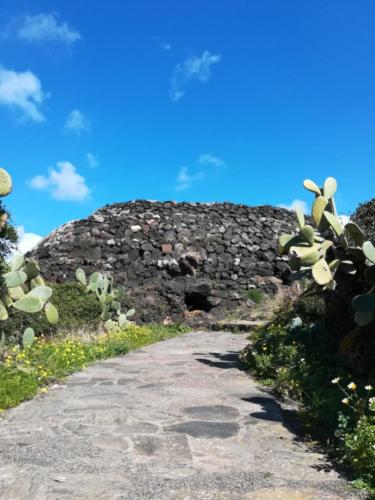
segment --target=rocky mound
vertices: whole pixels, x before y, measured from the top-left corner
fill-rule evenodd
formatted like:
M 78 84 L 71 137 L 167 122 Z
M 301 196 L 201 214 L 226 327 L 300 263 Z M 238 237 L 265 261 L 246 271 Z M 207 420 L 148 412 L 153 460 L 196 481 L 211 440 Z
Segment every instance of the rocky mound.
M 358 223 L 365 232 L 368 238 L 375 241 L 375 197 L 374 199 L 359 205 L 353 216 L 353 220 Z
M 96 270 L 110 273 L 117 284 L 125 284 L 128 291 L 124 305 L 136 307 L 140 321 L 161 321 L 168 317 L 178 321 L 193 311 L 199 310 L 219 317 L 247 301 L 248 289 L 257 287 L 268 293 L 274 292 L 288 266 L 277 253 L 277 237 L 282 232 L 289 232 L 295 229 L 295 215 L 287 210 L 269 206 L 253 207 L 228 203 L 212 204 L 137 201 L 106 206 L 85 219 L 71 222 L 62 226 L 45 238 L 31 255 L 39 261 L 43 274 L 51 281 L 73 280 L 76 267 L 81 267 L 90 272 Z

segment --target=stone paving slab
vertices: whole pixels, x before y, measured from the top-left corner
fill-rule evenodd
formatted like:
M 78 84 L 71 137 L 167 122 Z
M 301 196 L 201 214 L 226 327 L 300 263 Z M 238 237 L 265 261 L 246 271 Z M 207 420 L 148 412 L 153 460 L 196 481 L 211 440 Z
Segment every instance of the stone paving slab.
M 196 332 L 155 344 L 122 357 L 102 361 L 70 377 L 65 383 L 7 413 L 0 423 L 0 498 L 6 500 L 125 499 L 198 500 L 261 499 L 332 499 L 363 498 L 348 485 L 331 466 L 323 455 L 309 449 L 288 430 L 279 404 L 240 368 L 238 353 L 247 343 L 246 336 L 221 332 Z

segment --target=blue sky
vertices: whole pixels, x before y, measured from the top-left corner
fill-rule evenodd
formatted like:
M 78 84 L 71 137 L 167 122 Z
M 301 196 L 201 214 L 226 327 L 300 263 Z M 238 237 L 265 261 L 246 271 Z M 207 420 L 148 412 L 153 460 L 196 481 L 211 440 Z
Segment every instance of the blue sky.
M 0 0 L 0 164 L 12 174 L 16 188 L 6 202 L 12 213 L 14 223 L 29 233 L 44 235 L 63 222 L 85 216 L 107 203 L 137 199 L 205 201 L 228 201 L 250 204 L 290 204 L 297 199 L 310 201 L 309 195 L 300 185 L 307 176 L 321 183 L 327 175 L 336 176 L 339 182 L 338 206 L 343 214 L 353 211 L 358 203 L 374 197 L 375 175 L 375 58 L 375 3 L 371 0 L 282 0 L 188 0 L 87 1 L 81 0 Z

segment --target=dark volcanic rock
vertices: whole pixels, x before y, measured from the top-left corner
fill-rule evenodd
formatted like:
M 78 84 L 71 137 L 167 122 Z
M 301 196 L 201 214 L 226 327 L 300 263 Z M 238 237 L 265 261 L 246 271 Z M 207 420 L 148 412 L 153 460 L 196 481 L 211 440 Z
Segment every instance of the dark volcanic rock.
M 86 219 L 71 222 L 60 227 L 41 242 L 30 255 L 38 260 L 44 275 L 48 280 L 60 282 L 74 279 L 75 268 L 82 267 L 89 273 L 96 270 L 112 274 L 116 283 L 126 285 L 125 307 L 136 307 L 139 321 L 161 321 L 170 316 L 173 320 L 180 320 L 196 311 L 203 311 L 202 315 L 221 317 L 227 310 L 238 307 L 246 300 L 246 290 L 253 287 L 261 288 L 267 293 L 274 293 L 278 282 L 287 275 L 286 261 L 277 254 L 277 239 L 281 232 L 293 232 L 296 226 L 294 214 L 286 210 L 269 206 L 253 207 L 228 203 L 209 204 L 136 201 L 105 206 Z
M 362 229 L 365 233 L 367 237 L 371 240 L 375 242 L 375 197 L 373 199 L 360 205 L 357 209 L 352 218 Z

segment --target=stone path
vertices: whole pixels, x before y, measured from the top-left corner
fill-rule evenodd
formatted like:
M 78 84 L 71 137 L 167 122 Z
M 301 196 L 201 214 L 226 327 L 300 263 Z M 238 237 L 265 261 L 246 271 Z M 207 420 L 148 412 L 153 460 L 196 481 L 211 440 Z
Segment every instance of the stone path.
M 284 425 L 282 412 L 278 404 L 239 368 L 237 354 L 247 343 L 245 336 L 218 332 L 198 332 L 152 345 L 123 357 L 103 361 L 69 378 L 66 383 L 9 412 L 0 423 L 0 498 L 4 500 L 123 499 L 228 500 L 263 499 L 332 499 L 359 498 L 329 465 L 321 454 L 310 451 Z

